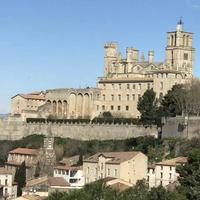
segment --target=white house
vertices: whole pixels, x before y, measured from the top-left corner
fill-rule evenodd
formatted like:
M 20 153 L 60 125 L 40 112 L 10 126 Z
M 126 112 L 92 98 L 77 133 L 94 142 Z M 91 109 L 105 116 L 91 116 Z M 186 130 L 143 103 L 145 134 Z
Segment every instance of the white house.
M 83 187 L 85 183 L 84 180 L 83 171 L 83 167 L 81 166 L 75 166 L 63 165 L 59 165 L 54 167 L 54 177 L 62 177 L 69 183 L 72 188 L 79 188 Z
M 162 161 L 162 162 L 157 163 L 154 165 L 149 165 L 148 168 L 147 181 L 149 185 L 150 188 L 154 187 L 158 187 L 160 185 L 164 186 L 162 187 L 167 187 L 169 184 L 174 183 L 178 181 L 179 174 L 176 171 L 176 167 L 180 165 L 185 165 L 183 164 L 187 163 L 187 157 L 178 157 L 171 159 Z
M 13 182 L 13 176 L 11 171 L 9 171 L 6 169 L 2 167 L 0 167 L 0 185 L 3 190 L 3 194 L 2 194 L 5 199 L 5 197 L 9 198 L 13 198 L 17 196 L 17 185 L 14 185 Z

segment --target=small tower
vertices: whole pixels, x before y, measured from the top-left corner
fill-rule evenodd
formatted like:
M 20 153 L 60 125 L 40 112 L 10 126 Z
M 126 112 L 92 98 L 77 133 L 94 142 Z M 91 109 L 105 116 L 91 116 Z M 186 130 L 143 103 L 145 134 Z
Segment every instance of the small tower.
M 186 77 L 191 77 L 192 75 L 193 66 L 194 62 L 194 56 L 195 50 L 192 46 L 192 33 L 190 32 L 186 32 L 184 31 L 183 22 L 181 18 L 180 20 L 177 24 L 176 29 L 176 31 L 169 32 L 168 31 L 167 36 L 166 59 L 165 62 L 167 66 L 171 69 L 179 71 L 185 73 Z
M 104 64 L 104 75 L 107 76 L 110 74 L 108 73 L 112 73 L 112 64 L 117 61 L 118 57 L 117 47 L 117 43 L 116 42 L 113 42 L 105 44 L 104 49 L 105 49 Z

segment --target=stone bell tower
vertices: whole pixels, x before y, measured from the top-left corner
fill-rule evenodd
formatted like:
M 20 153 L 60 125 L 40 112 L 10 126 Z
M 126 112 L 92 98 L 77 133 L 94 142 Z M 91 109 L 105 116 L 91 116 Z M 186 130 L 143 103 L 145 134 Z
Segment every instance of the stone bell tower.
M 187 77 L 191 77 L 192 75 L 193 66 L 194 62 L 194 56 L 195 50 L 192 46 L 192 42 L 193 38 L 192 37 L 193 33 L 184 31 L 183 23 L 181 19 L 177 24 L 176 29 L 176 31 L 168 32 L 167 34 L 167 38 L 166 57 L 166 61 L 165 59 L 166 64 L 170 69 L 179 71 L 184 73 L 186 78 Z

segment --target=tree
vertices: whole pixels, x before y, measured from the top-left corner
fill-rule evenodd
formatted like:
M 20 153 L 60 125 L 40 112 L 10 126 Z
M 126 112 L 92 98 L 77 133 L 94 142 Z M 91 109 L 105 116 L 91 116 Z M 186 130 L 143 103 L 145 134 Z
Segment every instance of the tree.
M 14 179 L 16 183 L 17 181 L 17 196 L 21 196 L 22 194 L 22 189 L 26 184 L 26 170 L 25 161 L 19 166 L 19 169 L 18 167 L 15 174 L 15 178 Z
M 200 149 L 198 148 L 197 149 L 193 149 L 189 154 L 188 157 L 188 161 L 184 166 L 180 166 L 177 168 L 177 172 L 178 172 L 180 176 L 179 177 L 180 187 L 178 188 L 181 193 L 185 194 L 188 200 L 193 200 L 200 199 Z
M 151 125 L 152 124 L 156 124 L 156 123 L 158 119 L 158 100 L 156 98 L 156 93 L 152 90 L 154 89 L 148 89 L 139 100 L 138 103 L 137 108 L 141 114 L 141 116 L 140 118 L 143 124 Z
M 177 115 L 181 115 L 184 109 L 184 90 L 183 85 L 179 85 L 181 84 L 177 85 L 174 85 L 171 90 L 169 90 L 162 100 L 161 105 L 163 116 L 168 117 L 175 117 Z

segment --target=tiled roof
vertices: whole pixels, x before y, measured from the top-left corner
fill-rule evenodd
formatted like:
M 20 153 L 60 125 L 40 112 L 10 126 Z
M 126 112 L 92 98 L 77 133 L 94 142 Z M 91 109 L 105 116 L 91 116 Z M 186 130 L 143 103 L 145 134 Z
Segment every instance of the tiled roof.
M 56 165 L 58 166 L 54 166 L 54 169 L 67 170 L 82 170 L 83 168 L 83 166 L 77 166 L 63 165 Z
M 41 177 L 28 181 L 27 180 L 26 187 L 31 187 L 37 185 L 39 185 L 43 183 L 47 183 L 50 186 L 59 186 L 63 187 L 70 186 L 70 184 L 62 177 L 51 177 L 43 176 L 45 177 Z
M 9 154 L 16 154 L 31 155 L 36 155 L 34 156 L 38 155 L 39 151 L 38 149 L 23 148 L 17 148 L 15 149 L 10 151 Z
M 70 186 L 70 184 L 62 177 L 49 177 L 48 180 L 49 185 L 52 186 L 59 186 L 63 187 Z
M 106 158 L 110 158 L 110 160 L 105 163 L 110 164 L 119 164 L 123 162 L 131 159 L 140 153 L 142 152 L 137 152 L 131 151 L 129 152 L 104 152 L 98 153 L 86 159 L 84 159 L 84 162 L 98 162 L 99 156 L 101 156 L 101 155 L 105 157 Z
M 17 166 L 21 166 L 22 162 L 10 161 L 9 161 L 5 163 L 7 164 L 5 165 Z M 29 168 L 30 167 L 33 165 L 26 162 L 25 165 L 25 166 Z
M 161 161 L 163 162 L 156 163 L 156 165 L 164 165 L 171 166 L 175 166 L 179 164 L 183 164 L 187 163 L 187 157 L 177 157 L 172 159 Z
M 11 98 L 13 98 L 19 95 L 20 96 L 26 99 L 39 100 L 45 100 L 45 97 L 42 93 L 41 95 L 35 94 L 18 94 L 13 97 Z
M 12 174 L 12 172 L 3 167 L 0 167 L 0 174 Z
M 152 82 L 153 80 L 153 78 L 145 77 L 136 77 L 138 78 L 134 77 L 130 78 L 126 77 L 128 78 L 106 78 L 106 79 L 104 78 L 100 78 L 99 83 L 109 83 L 114 82 L 112 83 L 118 82 L 116 83 L 124 82 L 128 82 L 126 83 L 131 82 L 142 82 L 140 81 L 145 82 Z

